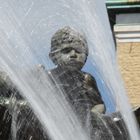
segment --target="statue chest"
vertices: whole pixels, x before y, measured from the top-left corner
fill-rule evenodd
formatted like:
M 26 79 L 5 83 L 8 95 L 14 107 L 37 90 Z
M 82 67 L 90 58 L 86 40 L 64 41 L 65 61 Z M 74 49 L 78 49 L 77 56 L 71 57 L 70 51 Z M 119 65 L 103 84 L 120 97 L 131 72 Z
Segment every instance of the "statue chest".
M 56 70 L 52 72 L 52 75 L 55 81 L 55 84 L 61 88 L 65 90 L 65 92 L 69 93 L 71 91 L 75 92 L 80 90 L 84 90 L 84 76 L 82 72 L 77 71 L 61 70 L 62 69 L 58 70 L 56 68 Z

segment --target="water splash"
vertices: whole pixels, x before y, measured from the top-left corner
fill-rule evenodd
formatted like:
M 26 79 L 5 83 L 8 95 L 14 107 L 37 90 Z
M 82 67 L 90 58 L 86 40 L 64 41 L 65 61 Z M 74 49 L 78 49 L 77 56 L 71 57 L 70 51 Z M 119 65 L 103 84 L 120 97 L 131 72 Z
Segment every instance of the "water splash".
M 0 47 L 1 53 L 0 58 L 3 69 L 8 72 L 11 77 L 25 96 L 41 119 L 44 126 L 47 126 L 53 139 L 57 140 L 63 139 L 67 140 L 72 139 L 88 139 L 87 134 L 84 134 L 82 129 L 77 129 L 81 126 L 76 119 L 73 119 L 74 115 L 72 115 L 72 119 L 68 114 L 69 114 L 70 109 L 64 108 L 68 104 L 62 101 L 63 97 L 51 97 L 51 93 L 49 98 L 44 92 L 46 90 L 46 86 L 33 82 L 36 85 L 33 85 L 31 81 L 36 81 L 31 72 L 27 73 L 27 69 L 31 67 L 35 64 L 44 64 L 47 69 L 50 69 L 52 65 L 49 59 L 46 55 L 50 48 L 50 42 L 52 34 L 58 29 L 63 26 L 68 25 L 73 27 L 79 30 L 84 32 L 87 37 L 88 42 L 90 51 L 89 59 L 100 80 L 102 85 L 108 89 L 107 93 L 105 93 L 109 101 L 115 103 L 116 107 L 122 114 L 128 128 L 132 140 L 138 140 L 139 136 L 138 132 L 131 110 L 128 100 L 125 94 L 126 93 L 121 79 L 118 70 L 116 62 L 115 49 L 113 41 L 112 36 L 108 22 L 106 9 L 104 1 L 94 0 L 95 1 L 87 0 L 46 0 L 48 1 L 40 0 L 39 2 L 36 0 L 26 0 L 22 1 L 14 0 L 9 0 L 1 2 L 0 13 L 1 20 L 0 21 Z M 55 110 L 56 106 L 58 100 L 63 104 L 57 105 L 57 107 L 60 106 L 60 111 L 56 112 L 61 116 L 63 114 L 65 116 L 69 116 L 64 122 L 63 126 L 59 129 L 57 128 L 60 124 L 55 125 L 51 118 L 56 119 L 49 115 L 47 121 L 46 117 L 49 112 L 53 112 L 55 117 L 55 112 L 52 111 Z M 48 94 L 54 90 L 48 82 L 44 79 L 48 86 Z M 66 133 L 70 134 L 61 135 L 65 127 L 69 130 L 69 126 L 72 129 Z M 51 109 L 46 111 L 45 105 L 50 106 L 51 104 Z M 77 124 L 73 126 L 69 120 L 75 120 L 72 124 Z M 51 100 L 44 101 L 45 96 Z M 30 75 L 24 77 L 25 72 Z M 40 100 L 40 104 L 37 104 L 38 99 Z M 52 99 L 57 102 L 52 103 Z M 56 135 L 53 135 L 54 131 L 56 132 Z M 30 80 L 32 76 L 34 80 Z M 39 96 L 38 93 L 43 93 Z M 73 132 L 79 132 L 74 134 Z M 22 73 L 20 69 L 22 69 Z M 37 89 L 34 87 L 38 87 Z M 67 112 L 65 115 L 65 111 Z M 61 117 L 58 119 L 62 119 Z

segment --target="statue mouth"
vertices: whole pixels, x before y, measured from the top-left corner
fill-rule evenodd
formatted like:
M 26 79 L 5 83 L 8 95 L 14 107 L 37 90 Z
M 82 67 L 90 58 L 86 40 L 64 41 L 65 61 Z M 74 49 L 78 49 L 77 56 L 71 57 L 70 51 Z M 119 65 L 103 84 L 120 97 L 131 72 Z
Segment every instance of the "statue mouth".
M 83 63 L 75 60 L 76 59 L 73 59 L 69 61 L 66 65 L 66 67 L 68 67 L 73 69 L 77 68 L 75 69 L 81 69 L 83 67 Z
M 68 63 L 72 65 L 73 64 L 78 65 L 76 64 L 80 64 L 82 63 L 74 59 L 70 59 L 70 61 Z
M 77 63 L 77 60 L 73 58 L 72 58 L 68 61 L 71 63 Z

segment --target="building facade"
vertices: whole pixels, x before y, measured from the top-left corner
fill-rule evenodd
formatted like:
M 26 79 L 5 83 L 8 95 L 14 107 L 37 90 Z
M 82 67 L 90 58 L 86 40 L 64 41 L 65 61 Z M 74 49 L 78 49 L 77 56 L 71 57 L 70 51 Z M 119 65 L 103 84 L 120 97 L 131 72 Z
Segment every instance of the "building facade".
M 122 76 L 124 80 L 128 95 L 129 95 L 130 102 L 134 107 L 136 106 L 140 106 L 140 0 L 107 0 L 107 5 L 110 21 L 114 34 L 116 41 L 116 47 L 118 60 L 119 66 Z

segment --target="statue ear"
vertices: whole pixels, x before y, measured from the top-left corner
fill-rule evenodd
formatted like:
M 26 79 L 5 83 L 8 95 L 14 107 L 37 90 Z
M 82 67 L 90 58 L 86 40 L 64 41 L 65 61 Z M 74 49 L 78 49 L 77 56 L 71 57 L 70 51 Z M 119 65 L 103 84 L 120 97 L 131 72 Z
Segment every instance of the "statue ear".
M 50 51 L 49 56 L 50 58 L 55 65 L 57 65 L 57 60 L 55 56 L 55 53 L 51 53 Z
M 52 55 L 53 55 L 50 51 L 49 56 L 49 57 L 52 61 Z

